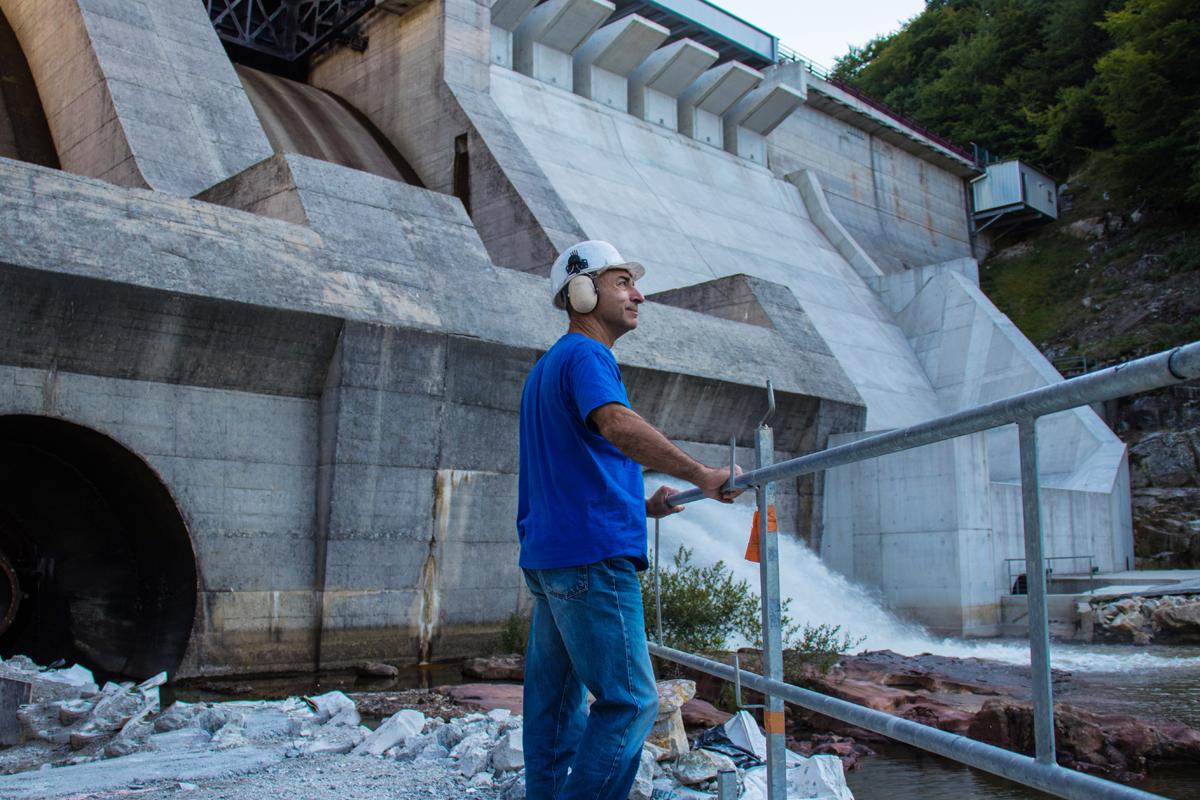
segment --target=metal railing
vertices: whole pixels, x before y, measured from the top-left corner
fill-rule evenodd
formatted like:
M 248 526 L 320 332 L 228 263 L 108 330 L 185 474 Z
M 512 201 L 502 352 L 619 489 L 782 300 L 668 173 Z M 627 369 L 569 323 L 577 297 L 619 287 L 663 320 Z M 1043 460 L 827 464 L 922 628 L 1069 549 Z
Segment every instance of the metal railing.
M 1071 377 L 1082 374 L 1085 374 L 1097 366 L 1094 360 L 1090 361 L 1086 356 L 1064 356 L 1052 360 L 1052 366 L 1061 374 L 1065 377 Z
M 659 520 L 655 525 L 655 576 L 657 641 L 648 645 L 651 654 L 762 692 L 768 699 L 763 715 L 767 741 L 768 798 L 786 800 L 783 716 L 784 701 L 1061 797 L 1089 800 L 1154 798 L 1158 796 L 1058 766 L 1055 760 L 1054 717 L 1050 672 L 1045 565 L 1037 457 L 1036 424 L 1038 417 L 1200 377 L 1200 341 L 923 423 L 773 464 L 773 433 L 768 423 L 774 411 L 774 396 L 768 381 L 769 410 L 755 435 L 756 468 L 732 479 L 726 488 L 754 489 L 757 494 L 764 676 L 700 656 L 663 646 L 658 574 Z M 798 687 L 783 683 L 777 536 L 768 521 L 774 482 L 1015 423 L 1018 429 L 1029 618 L 1029 634 L 1034 707 L 1035 758 L 1030 757 Z M 698 488 L 671 496 L 668 502 L 679 506 L 705 498 Z
M 1027 589 L 1022 579 L 1027 573 L 1017 571 L 1026 563 L 1024 558 L 1004 558 L 1005 564 L 1008 594 L 1017 595 L 1027 595 Z M 1087 575 L 1089 579 L 1089 593 L 1094 592 L 1095 588 L 1095 578 L 1099 568 L 1094 565 L 1094 555 L 1080 555 L 1078 556 L 1063 556 L 1045 557 L 1043 561 L 1048 563 L 1045 569 L 1048 581 L 1054 573 L 1054 567 L 1048 562 L 1063 561 L 1087 561 Z

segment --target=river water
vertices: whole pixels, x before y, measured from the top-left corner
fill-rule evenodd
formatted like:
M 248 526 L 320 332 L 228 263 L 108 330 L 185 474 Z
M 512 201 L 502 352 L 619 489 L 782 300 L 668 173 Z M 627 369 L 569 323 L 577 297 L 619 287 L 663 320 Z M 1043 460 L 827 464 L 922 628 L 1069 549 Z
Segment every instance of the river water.
M 1200 648 L 1057 644 L 1051 647 L 1051 665 L 1072 675 L 1055 699 L 1097 712 L 1133 714 L 1144 718 L 1174 720 L 1200 729 Z M 864 640 L 855 650 L 889 649 L 907 655 L 930 653 L 947 656 L 988 658 L 1015 664 L 1029 664 L 1028 644 L 1018 640 L 966 640 L 933 636 L 919 626 L 901 620 L 884 608 L 876 594 L 829 570 L 807 546 L 785 537 L 780 540 L 780 573 L 782 597 L 791 601 L 787 613 L 795 623 L 840 625 L 850 636 Z M 880 748 L 878 756 L 863 759 L 847 779 L 859 800 L 971 800 L 987 798 L 1035 798 L 1048 796 L 935 756 L 900 746 Z M 754 513 L 747 496 L 730 507 L 704 501 L 688 506 L 683 512 L 663 520 L 660 533 L 661 562 L 666 565 L 681 544 L 692 550 L 692 563 L 706 566 L 720 560 L 757 590 L 759 566 L 742 558 Z M 1173 798 L 1200 798 L 1200 764 L 1192 768 L 1158 770 L 1138 787 Z

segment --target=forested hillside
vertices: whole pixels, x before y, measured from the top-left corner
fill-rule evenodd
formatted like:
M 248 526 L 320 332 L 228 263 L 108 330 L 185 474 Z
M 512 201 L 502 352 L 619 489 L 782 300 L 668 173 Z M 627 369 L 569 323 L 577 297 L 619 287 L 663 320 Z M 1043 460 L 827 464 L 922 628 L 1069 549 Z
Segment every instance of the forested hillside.
M 896 33 L 873 40 L 839 60 L 833 74 L 856 85 L 932 129 L 962 143 L 973 142 L 1004 158 L 1018 157 L 1036 164 L 1062 180 L 1097 155 L 1121 192 L 1147 196 L 1157 207 L 1200 206 L 1200 17 L 1200 4 L 1193 0 L 929 0 L 925 10 Z
M 898 32 L 872 41 L 839 60 L 835 73 L 930 128 L 961 143 L 973 142 L 1002 158 L 1021 158 L 1049 172 L 1059 183 L 1059 219 L 1052 224 L 991 235 L 991 252 L 980 266 L 981 287 L 1062 372 L 1071 375 L 1200 339 L 1200 3 L 1195 0 L 930 0 L 925 10 Z M 1200 385 L 1185 386 L 1125 399 L 1105 408 L 1106 419 L 1130 447 L 1136 553 L 1141 566 L 1200 566 Z
M 1060 184 L 1060 220 L 1047 227 L 991 234 L 992 255 L 982 263 L 981 283 L 994 301 L 1052 359 L 1084 359 L 1092 365 L 1116 362 L 1200 338 L 1200 55 L 1200 3 L 1195 0 L 929 0 L 924 11 L 895 33 L 876 39 L 840 58 L 834 73 L 959 144 L 973 142 L 1000 158 L 1021 158 L 1049 172 Z

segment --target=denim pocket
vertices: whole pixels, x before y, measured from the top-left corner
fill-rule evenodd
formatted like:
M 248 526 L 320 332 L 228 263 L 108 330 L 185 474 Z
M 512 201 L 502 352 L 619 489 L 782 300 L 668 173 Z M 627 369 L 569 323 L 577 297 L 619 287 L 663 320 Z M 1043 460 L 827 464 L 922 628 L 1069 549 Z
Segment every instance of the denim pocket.
M 547 594 L 560 599 L 570 599 L 586 593 L 589 587 L 588 576 L 588 566 L 582 566 L 539 570 L 540 581 L 543 589 Z

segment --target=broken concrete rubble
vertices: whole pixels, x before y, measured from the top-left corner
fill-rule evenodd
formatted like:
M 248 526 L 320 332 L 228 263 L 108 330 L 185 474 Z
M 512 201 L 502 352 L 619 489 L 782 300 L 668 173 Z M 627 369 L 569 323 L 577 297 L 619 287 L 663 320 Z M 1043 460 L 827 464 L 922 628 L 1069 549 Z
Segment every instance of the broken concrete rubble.
M 659 709 L 657 717 L 649 735 L 647 741 L 666 751 L 666 758 L 677 758 L 688 752 L 689 746 L 681 711 L 682 706 L 695 696 L 696 686 L 694 681 L 685 678 L 658 682 Z
M 17 799 L 68 796 L 82 792 L 118 792 L 153 781 L 166 781 L 174 786 L 270 768 L 288 758 L 337 758 L 345 754 L 391 761 L 454 776 L 471 790 L 487 790 L 500 800 L 524 800 L 525 778 L 521 717 L 504 708 L 443 719 L 400 708 L 373 731 L 363 726 L 353 700 L 340 692 L 275 701 L 177 702 L 160 711 L 158 689 L 165 675 L 141 684 L 82 685 L 74 695 L 21 706 L 20 713 L 29 741 L 7 751 L 4 770 L 37 770 L 37 779 L 29 780 L 29 773 L 0 776 L 0 796 Z M 650 742 L 645 743 L 632 797 L 648 800 L 658 787 L 682 797 L 712 796 L 718 770 L 735 770 L 747 787 L 753 787 L 755 769 L 739 770 L 727 755 L 703 749 L 690 749 L 685 736 L 674 754 Z M 791 792 L 792 797 L 848 798 L 827 767 L 816 764 L 790 769 L 789 784 L 813 786 L 812 775 L 832 782 L 806 796 Z M 691 681 L 670 681 L 660 686 L 661 706 L 672 719 L 696 691 Z M 749 748 L 764 740 L 753 719 L 743 712 L 725 724 Z M 795 765 L 808 761 L 795 757 Z
M 409 737 L 420 734 L 426 722 L 424 715 L 414 710 L 401 710 L 389 718 L 352 750 L 352 754 L 378 756 L 398 745 L 403 745 Z
M 35 703 L 59 699 L 68 699 L 95 694 L 99 689 L 91 672 L 82 666 L 76 665 L 61 669 L 44 669 L 25 656 L 17 655 L 5 660 L 0 660 L 0 677 L 30 683 L 33 691 L 31 701 Z
M 523 740 L 519 729 L 511 729 L 504 733 L 501 737 L 492 753 L 493 766 L 497 772 L 505 772 L 518 770 L 524 768 Z
M 707 750 L 701 749 L 688 752 L 676 759 L 672 771 L 673 777 L 685 786 L 693 786 L 715 779 L 721 770 L 735 770 L 734 764 L 727 756 Z

